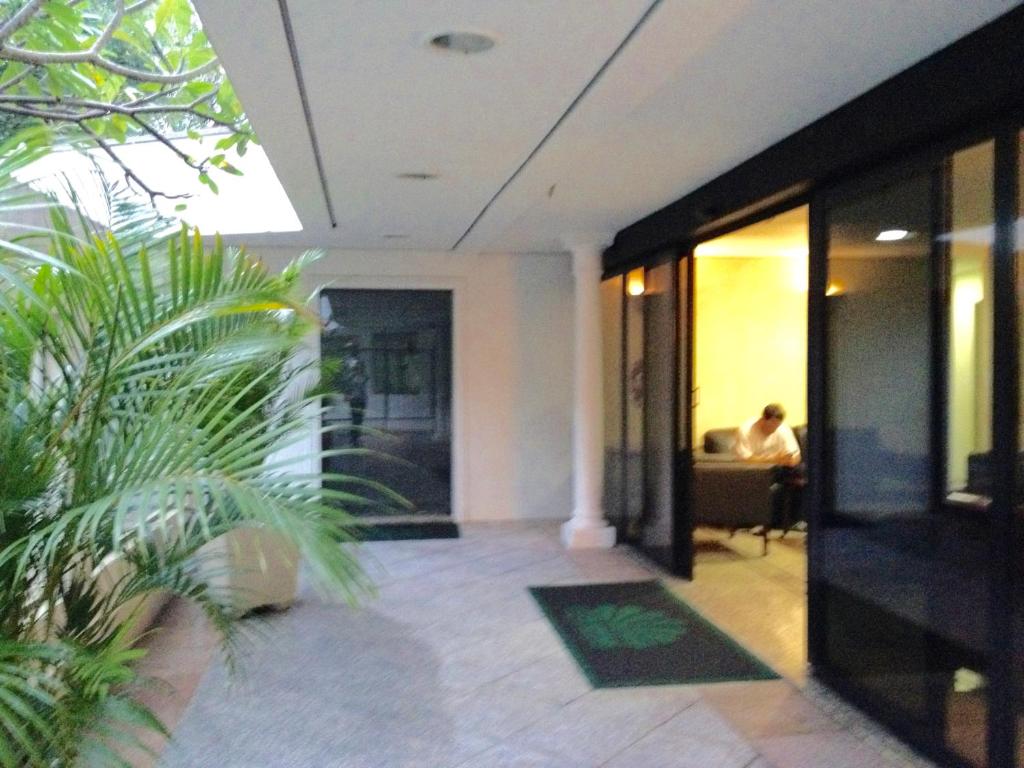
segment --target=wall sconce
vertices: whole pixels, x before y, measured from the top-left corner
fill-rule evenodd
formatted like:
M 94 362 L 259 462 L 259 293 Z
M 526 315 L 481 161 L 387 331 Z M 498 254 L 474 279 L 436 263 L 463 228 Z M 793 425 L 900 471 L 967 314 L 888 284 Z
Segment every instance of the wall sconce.
M 843 295 L 846 291 L 845 284 L 837 280 L 832 280 L 828 282 L 826 289 L 825 294 L 828 297 Z
M 626 280 L 626 290 L 629 296 L 642 296 L 645 292 L 645 269 L 641 267 L 632 270 L 628 272 Z

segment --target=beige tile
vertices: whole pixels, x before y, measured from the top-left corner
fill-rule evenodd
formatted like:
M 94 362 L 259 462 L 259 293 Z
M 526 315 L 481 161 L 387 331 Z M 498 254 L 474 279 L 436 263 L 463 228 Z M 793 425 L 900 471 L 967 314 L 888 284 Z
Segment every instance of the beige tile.
M 775 681 L 767 681 L 731 683 L 705 687 L 702 691 L 703 698 L 721 714 L 738 732 L 750 739 L 779 735 L 842 731 L 842 726 L 811 703 L 788 680 Z
M 753 747 L 739 735 L 707 704 L 698 702 L 657 727 L 604 764 L 608 768 L 634 768 L 638 766 L 671 766 L 675 768 L 745 768 L 758 756 Z
M 897 765 L 876 749 L 845 732 L 837 732 L 766 737 L 754 741 L 755 746 L 775 768 L 882 768 L 897 768 Z

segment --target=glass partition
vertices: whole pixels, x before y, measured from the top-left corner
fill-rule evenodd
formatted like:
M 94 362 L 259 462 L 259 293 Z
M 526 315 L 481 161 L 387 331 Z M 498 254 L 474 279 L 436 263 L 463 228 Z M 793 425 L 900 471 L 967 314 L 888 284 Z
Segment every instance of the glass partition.
M 814 620 L 823 622 L 820 666 L 827 677 L 907 736 L 960 765 L 987 765 L 989 556 L 992 543 L 988 509 L 991 486 L 992 325 L 993 146 L 987 142 L 876 186 L 837 197 L 828 210 L 826 328 L 827 401 L 825 495 L 817 530 L 815 578 L 821 583 L 822 610 Z
M 641 518 L 644 506 L 644 464 L 643 459 L 645 402 L 644 381 L 644 298 L 645 270 L 640 268 L 630 272 L 626 277 L 625 316 L 625 326 L 624 413 L 624 504 L 625 522 L 621 529 L 626 542 L 638 541 L 641 533 Z
M 601 282 L 601 294 L 602 350 L 604 394 L 604 425 L 605 445 L 603 507 L 609 522 L 621 529 L 624 517 L 625 463 L 624 459 L 623 344 L 624 277 L 618 276 Z
M 675 422 L 672 411 L 676 390 L 676 354 L 675 331 L 677 321 L 675 264 L 673 260 L 646 270 L 643 319 L 644 327 L 643 396 L 646 404 L 643 439 L 645 472 L 644 481 L 644 504 L 639 543 L 650 557 L 671 570 L 674 566 L 674 512 Z
M 415 513 L 447 515 L 451 513 L 452 296 L 450 291 L 326 289 L 320 293 L 322 369 L 327 383 L 334 393 L 325 399 L 323 447 L 343 452 L 323 459 L 323 472 L 369 479 L 402 495 L 412 506 L 412 511 L 399 507 L 390 497 L 365 484 L 356 491 L 375 503 L 355 511 L 374 515 Z M 352 484 L 337 479 L 330 483 L 341 490 L 352 491 Z

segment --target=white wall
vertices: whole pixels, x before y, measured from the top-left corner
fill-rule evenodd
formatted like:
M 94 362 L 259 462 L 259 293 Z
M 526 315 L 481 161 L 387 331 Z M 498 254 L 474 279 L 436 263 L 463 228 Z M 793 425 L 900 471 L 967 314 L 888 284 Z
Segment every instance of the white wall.
M 572 320 L 573 296 L 570 255 L 522 255 L 401 252 L 330 251 L 307 271 L 310 288 L 330 287 L 451 289 L 453 293 L 454 384 L 453 487 L 453 514 L 459 520 L 566 519 L 571 513 Z M 262 247 L 251 249 L 271 267 L 278 268 L 301 250 Z

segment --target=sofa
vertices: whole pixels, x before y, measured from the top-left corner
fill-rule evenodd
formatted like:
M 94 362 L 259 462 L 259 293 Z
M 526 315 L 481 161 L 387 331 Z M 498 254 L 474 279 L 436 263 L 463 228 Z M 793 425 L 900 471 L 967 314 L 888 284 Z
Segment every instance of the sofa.
M 768 551 L 768 532 L 771 528 L 775 494 L 782 492 L 774 483 L 772 465 L 745 462 L 735 457 L 737 427 L 707 430 L 702 444 L 694 453 L 692 499 L 695 525 L 726 529 L 731 533 L 741 529 L 758 529 L 763 539 L 763 555 Z M 804 451 L 806 428 L 801 426 L 793 430 Z

